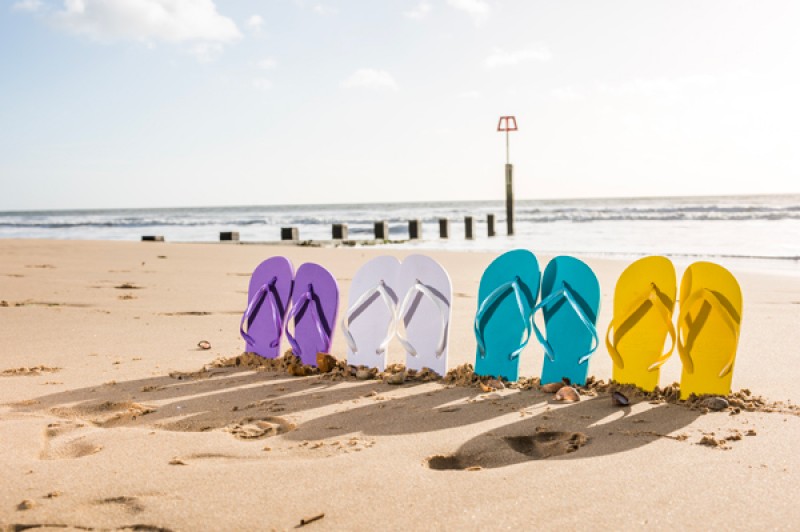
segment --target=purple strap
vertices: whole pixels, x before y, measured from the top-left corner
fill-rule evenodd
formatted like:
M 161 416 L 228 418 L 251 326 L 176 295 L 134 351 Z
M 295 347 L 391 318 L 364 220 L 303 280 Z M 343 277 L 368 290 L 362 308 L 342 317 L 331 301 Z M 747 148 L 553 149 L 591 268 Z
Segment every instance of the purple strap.
M 313 319 L 320 338 L 326 348 L 330 345 L 330 337 L 325 331 L 320 313 L 317 309 L 319 302 L 314 294 L 312 285 L 308 285 L 308 290 L 301 295 L 293 304 L 286 321 L 285 331 L 293 352 L 297 356 L 302 356 L 302 351 L 294 336 L 289 332 L 289 324 L 295 319 L 296 315 L 310 303 L 314 303 L 311 307 L 311 315 Z
M 266 297 L 271 296 L 270 305 L 273 321 L 276 325 L 276 337 L 270 344 L 271 349 L 279 346 L 281 332 L 283 327 L 278 311 L 278 302 L 274 292 L 275 284 L 278 277 L 274 277 L 269 283 L 262 285 L 249 303 L 240 323 L 240 333 L 242 337 L 250 345 L 255 346 L 255 340 L 243 329 L 246 322 L 249 328 L 256 309 L 260 307 Z

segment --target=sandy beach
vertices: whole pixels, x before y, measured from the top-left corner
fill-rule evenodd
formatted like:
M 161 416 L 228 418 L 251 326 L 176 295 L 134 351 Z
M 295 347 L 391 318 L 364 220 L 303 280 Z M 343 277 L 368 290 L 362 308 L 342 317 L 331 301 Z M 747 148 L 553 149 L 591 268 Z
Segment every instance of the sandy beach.
M 332 271 L 341 289 L 340 317 L 345 310 L 350 281 L 361 264 L 380 254 L 404 257 L 412 252 L 362 248 L 33 240 L 3 240 L 0 249 L 0 526 L 13 531 L 33 526 L 84 529 L 191 530 L 285 530 L 297 527 L 318 530 L 452 530 L 556 528 L 633 529 L 795 529 L 800 515 L 795 501 L 800 471 L 796 442 L 800 436 L 796 358 L 800 337 L 800 276 L 764 273 L 731 266 L 741 285 L 745 306 L 733 387 L 766 398 L 772 411 L 711 412 L 635 396 L 630 407 L 616 408 L 603 390 L 574 404 L 553 404 L 552 396 L 533 388 L 485 392 L 478 387 L 414 381 L 396 387 L 377 380 L 331 380 L 320 376 L 292 377 L 281 371 L 255 371 L 250 367 L 202 368 L 244 352 L 238 324 L 247 301 L 247 284 L 253 268 L 270 255 L 285 255 L 296 265 L 315 261 Z M 475 344 L 472 328 L 479 279 L 494 253 L 425 252 L 446 267 L 454 286 L 449 367 L 474 362 Z M 629 261 L 584 258 L 600 279 L 602 298 L 598 329 L 604 334 L 611 318 L 614 283 Z M 539 376 L 543 350 L 532 341 L 521 359 L 520 375 Z M 608 382 L 613 363 L 602 344 L 591 361 L 590 375 Z M 662 386 L 680 379 L 681 363 L 676 353 L 662 369 Z M 337 329 L 331 354 L 343 360 L 346 344 Z M 400 344 L 392 343 L 389 362 L 402 363 Z M 704 438 L 722 442 L 718 447 L 700 444 Z M 676 263 L 678 278 L 687 265 Z

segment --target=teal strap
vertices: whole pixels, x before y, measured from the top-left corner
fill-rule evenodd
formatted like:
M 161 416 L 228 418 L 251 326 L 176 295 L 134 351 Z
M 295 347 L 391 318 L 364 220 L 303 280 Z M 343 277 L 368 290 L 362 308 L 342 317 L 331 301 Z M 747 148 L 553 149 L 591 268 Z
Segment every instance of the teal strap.
M 486 352 L 484 333 L 481 324 L 489 307 L 490 307 L 497 301 L 511 293 L 515 295 L 520 318 L 525 329 L 525 338 L 519 347 L 509 354 L 509 359 L 513 359 L 517 357 L 529 342 L 531 335 L 531 325 L 530 318 L 526 318 L 526 314 L 522 299 L 523 297 L 520 286 L 522 282 L 518 275 L 514 280 L 501 285 L 491 292 L 481 303 L 477 311 L 474 324 L 474 331 L 479 351 L 481 358 L 485 358 Z
M 589 360 L 599 346 L 599 340 L 596 328 L 577 302 L 576 298 L 572 290 L 567 283 L 562 281 L 562 287 L 558 290 L 553 292 L 541 301 L 534 309 L 534 314 L 551 303 L 561 298 L 566 299 L 587 330 L 591 333 L 593 342 L 593 347 L 579 358 L 578 364 L 582 364 Z M 545 350 L 545 354 L 551 361 L 555 362 L 555 355 L 552 348 L 539 329 L 534 320 L 532 320 L 535 333 L 539 342 Z

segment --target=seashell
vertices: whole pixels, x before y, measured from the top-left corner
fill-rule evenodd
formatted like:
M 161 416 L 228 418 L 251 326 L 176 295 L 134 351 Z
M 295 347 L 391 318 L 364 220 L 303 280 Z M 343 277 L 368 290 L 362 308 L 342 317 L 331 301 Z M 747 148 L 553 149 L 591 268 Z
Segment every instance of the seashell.
M 575 388 L 568 386 L 564 386 L 556 392 L 554 399 L 556 401 L 571 402 L 575 402 L 580 401 L 580 397 L 578 392 Z
M 317 365 L 321 373 L 328 373 L 332 371 L 336 368 L 337 362 L 336 358 L 329 354 L 319 352 L 316 358 Z
M 212 348 L 210 347 L 212 347 L 210 342 L 206 340 L 202 340 L 197 344 L 200 349 L 207 350 Z
M 483 382 L 479 380 L 479 386 L 483 393 L 488 393 L 494 391 L 494 389 Z
M 549 383 L 541 386 L 541 391 L 548 393 L 555 393 L 559 391 L 564 386 L 564 382 L 555 382 Z
M 398 384 L 402 384 L 405 380 L 405 372 L 400 372 L 389 375 L 386 381 L 389 384 L 397 385 Z
M 504 383 L 501 380 L 497 379 L 489 379 L 486 383 L 488 386 L 493 388 L 497 390 L 504 389 L 505 387 Z
M 618 391 L 615 391 L 611 393 L 612 404 L 616 406 L 630 406 L 630 401 L 625 395 Z
M 367 380 L 373 377 L 370 370 L 365 368 L 360 368 L 362 369 L 357 369 L 355 375 L 358 380 Z
M 720 397 L 709 397 L 702 400 L 700 405 L 710 410 L 719 411 L 724 409 L 728 407 L 729 405 L 728 401 L 724 398 Z

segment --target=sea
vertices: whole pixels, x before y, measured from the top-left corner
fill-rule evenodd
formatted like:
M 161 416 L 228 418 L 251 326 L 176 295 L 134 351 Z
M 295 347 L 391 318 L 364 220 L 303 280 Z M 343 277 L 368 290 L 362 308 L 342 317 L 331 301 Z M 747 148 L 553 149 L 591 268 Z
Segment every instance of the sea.
M 169 242 L 217 242 L 221 231 L 239 231 L 241 242 L 280 242 L 281 227 L 297 227 L 301 241 L 330 242 L 333 223 L 347 223 L 350 240 L 373 240 L 375 221 L 387 221 L 391 243 L 379 245 L 392 248 L 499 252 L 515 248 L 525 248 L 548 255 L 559 254 L 615 258 L 631 258 L 652 254 L 666 255 L 683 261 L 712 260 L 800 274 L 800 194 L 750 196 L 541 200 L 520 200 L 515 203 L 514 236 L 506 235 L 505 202 L 495 201 L 298 205 L 256 205 L 244 206 L 0 212 L 0 239 L 40 238 L 45 239 L 139 240 L 144 235 L 162 235 Z M 409 219 L 422 221 L 422 239 L 409 241 Z M 465 217 L 474 217 L 475 239 L 465 239 Z M 439 237 L 439 219 L 449 219 L 450 234 L 447 240 Z M 494 214 L 497 236 L 487 236 L 487 217 Z

